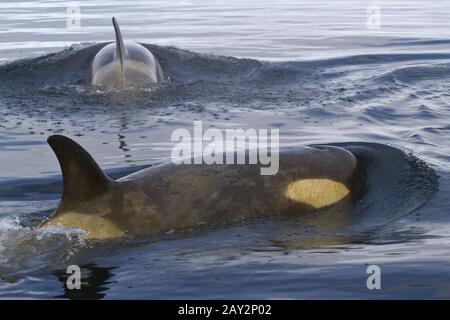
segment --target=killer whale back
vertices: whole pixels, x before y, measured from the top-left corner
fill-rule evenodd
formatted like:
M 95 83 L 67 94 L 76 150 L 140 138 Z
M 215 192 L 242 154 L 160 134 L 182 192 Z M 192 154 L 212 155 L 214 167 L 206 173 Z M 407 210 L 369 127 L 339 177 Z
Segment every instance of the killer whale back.
M 67 209 L 83 201 L 88 201 L 109 189 L 113 182 L 103 171 L 87 151 L 74 141 L 62 135 L 54 135 L 49 137 L 47 141 L 57 156 L 62 171 L 63 181 L 63 193 L 59 207 L 61 209 Z
M 115 41 L 104 46 L 94 56 L 90 66 L 86 80 L 88 85 L 118 88 L 122 89 L 127 88 L 133 88 L 146 87 L 158 82 L 164 81 L 164 74 L 158 61 L 151 51 L 141 44 L 130 40 L 124 42 L 119 25 L 116 19 L 113 16 L 112 21 L 115 32 Z
M 180 166 L 170 163 L 139 171 L 115 181 L 111 180 L 101 169 L 88 152 L 69 138 L 59 135 L 48 137 L 48 142 L 59 160 L 63 176 L 63 195 L 58 208 L 41 224 L 40 228 L 59 226 L 82 229 L 92 239 L 104 239 L 118 237 L 125 235 L 141 235 L 168 230 L 194 227 L 204 222 L 218 224 L 259 217 L 267 217 L 275 213 L 288 215 L 305 213 L 338 204 L 345 214 L 354 200 L 353 196 L 359 192 L 363 173 L 357 158 L 348 150 L 331 146 L 304 147 L 284 152 L 280 164 L 281 171 L 275 176 L 261 176 L 258 165 L 205 165 L 192 164 Z

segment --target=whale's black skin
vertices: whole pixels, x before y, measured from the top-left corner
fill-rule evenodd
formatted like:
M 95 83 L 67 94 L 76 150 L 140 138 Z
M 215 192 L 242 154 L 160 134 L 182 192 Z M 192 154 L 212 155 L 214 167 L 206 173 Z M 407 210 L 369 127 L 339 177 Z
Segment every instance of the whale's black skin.
M 159 63 L 152 53 L 142 45 L 132 41 L 124 41 L 118 24 L 115 18 L 112 19 L 116 35 L 116 41 L 105 46 L 96 54 L 90 66 L 87 81 L 87 85 L 117 88 L 133 88 L 146 87 L 152 84 L 163 81 L 164 75 Z
M 363 177 L 363 171 L 354 155 L 345 149 L 331 146 L 301 147 L 281 152 L 279 158 L 279 170 L 277 174 L 264 176 L 260 174 L 260 166 L 244 164 L 237 165 L 175 164 L 171 163 L 155 166 L 135 173 L 116 181 L 109 179 L 85 150 L 74 141 L 64 136 L 56 135 L 49 137 L 48 142 L 56 154 L 62 168 L 64 189 L 60 205 L 50 217 L 42 223 L 41 227 L 55 226 L 74 227 L 85 230 L 90 238 L 97 239 L 112 238 L 127 235 L 143 235 L 166 230 L 194 227 L 200 224 L 221 224 L 246 219 L 284 214 L 300 214 L 351 200 L 353 194 L 358 193 Z

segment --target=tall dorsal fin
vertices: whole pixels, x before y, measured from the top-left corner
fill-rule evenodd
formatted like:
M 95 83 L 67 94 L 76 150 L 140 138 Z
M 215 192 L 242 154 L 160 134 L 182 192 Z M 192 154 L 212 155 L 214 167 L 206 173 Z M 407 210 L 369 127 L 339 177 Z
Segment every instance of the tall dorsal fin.
M 111 186 L 112 182 L 104 173 L 89 153 L 74 141 L 62 135 L 54 135 L 49 137 L 47 141 L 57 156 L 62 171 L 63 179 L 63 193 L 60 208 L 69 208 L 76 205 L 80 202 L 87 201 L 104 192 Z
M 124 85 L 124 66 L 125 52 L 125 48 L 121 32 L 117 20 L 113 16 L 112 21 L 115 30 L 116 44 L 116 55 L 119 59 L 120 63 L 120 70 L 121 68 L 120 75 L 120 85 L 122 89 Z

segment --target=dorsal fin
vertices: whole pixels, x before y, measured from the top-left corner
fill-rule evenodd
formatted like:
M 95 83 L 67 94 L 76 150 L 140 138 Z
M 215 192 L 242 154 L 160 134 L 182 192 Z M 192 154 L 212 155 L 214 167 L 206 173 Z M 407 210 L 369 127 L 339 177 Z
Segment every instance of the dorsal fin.
M 63 208 L 67 209 L 83 201 L 87 201 L 104 192 L 111 186 L 112 182 L 104 173 L 89 153 L 74 141 L 62 135 L 54 135 L 49 137 L 47 141 L 57 156 L 62 171 L 63 179 L 63 194 L 59 209 Z
M 116 56 L 119 57 L 121 71 L 120 74 L 120 84 L 121 88 L 123 88 L 124 82 L 124 66 L 125 52 L 125 48 L 121 32 L 117 20 L 113 16 L 112 21 L 115 30 L 116 42 Z

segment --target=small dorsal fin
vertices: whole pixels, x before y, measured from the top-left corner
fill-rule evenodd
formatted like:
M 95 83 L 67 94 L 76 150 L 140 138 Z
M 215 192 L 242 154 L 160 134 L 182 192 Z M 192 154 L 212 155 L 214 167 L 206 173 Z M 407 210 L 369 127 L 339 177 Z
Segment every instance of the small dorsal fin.
M 112 21 L 115 30 L 116 42 L 116 56 L 119 58 L 121 71 L 120 74 L 120 84 L 123 89 L 124 81 L 124 69 L 125 49 L 124 42 L 122 36 L 117 20 L 113 16 Z
M 104 192 L 111 186 L 112 182 L 105 174 L 88 152 L 74 141 L 62 135 L 51 135 L 47 141 L 57 156 L 62 171 L 63 179 L 63 193 L 60 208 L 69 208 L 77 205 L 81 201 L 87 201 Z

